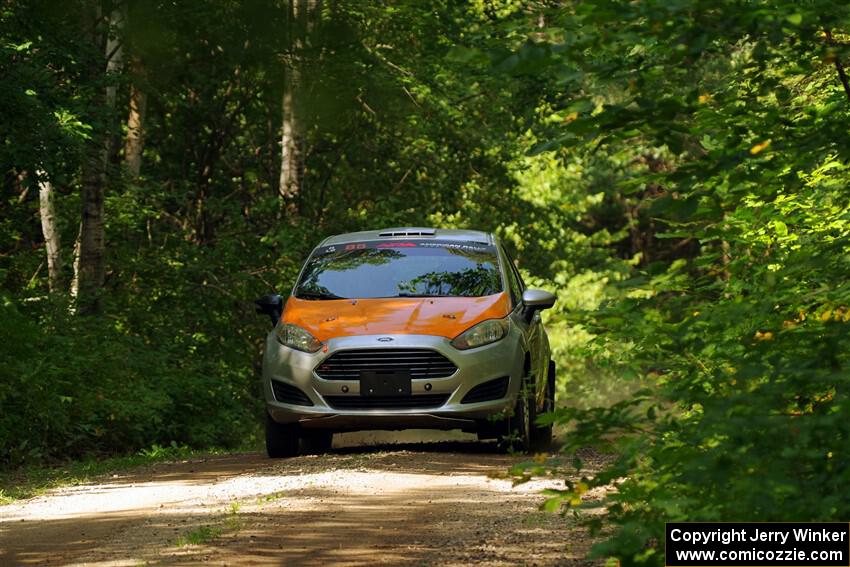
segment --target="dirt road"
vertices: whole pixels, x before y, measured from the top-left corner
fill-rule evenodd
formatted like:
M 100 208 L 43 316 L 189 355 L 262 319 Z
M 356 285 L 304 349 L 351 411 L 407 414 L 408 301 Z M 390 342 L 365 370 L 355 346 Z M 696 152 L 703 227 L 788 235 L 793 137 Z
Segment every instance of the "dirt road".
M 467 441 L 346 446 L 345 436 L 340 435 L 331 454 L 273 461 L 260 454 L 241 454 L 154 465 L 107 478 L 98 483 L 56 490 L 34 499 L 0 507 L 0 565 L 32 564 L 117 566 L 190 564 L 263 565 L 471 565 L 580 565 L 589 543 L 584 532 L 569 518 L 537 511 L 542 488 L 559 486 L 558 480 L 536 481 L 513 488 L 509 480 L 490 478 L 524 458 L 499 454 L 490 445 Z

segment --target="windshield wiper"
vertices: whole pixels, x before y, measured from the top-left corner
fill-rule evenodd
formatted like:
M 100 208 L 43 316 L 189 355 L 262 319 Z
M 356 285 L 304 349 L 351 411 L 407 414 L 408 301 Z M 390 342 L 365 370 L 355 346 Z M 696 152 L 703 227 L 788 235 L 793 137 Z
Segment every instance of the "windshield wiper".
M 295 294 L 298 299 L 326 300 L 349 299 L 344 297 L 339 296 L 332 293 L 304 291 L 300 291 Z

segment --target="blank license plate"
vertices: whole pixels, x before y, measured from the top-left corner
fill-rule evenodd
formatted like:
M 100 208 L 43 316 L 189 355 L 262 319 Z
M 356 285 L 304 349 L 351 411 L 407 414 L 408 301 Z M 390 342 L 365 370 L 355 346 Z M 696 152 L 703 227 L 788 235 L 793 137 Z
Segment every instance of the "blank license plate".
M 360 390 L 361 396 L 408 396 L 412 394 L 410 371 L 360 371 Z

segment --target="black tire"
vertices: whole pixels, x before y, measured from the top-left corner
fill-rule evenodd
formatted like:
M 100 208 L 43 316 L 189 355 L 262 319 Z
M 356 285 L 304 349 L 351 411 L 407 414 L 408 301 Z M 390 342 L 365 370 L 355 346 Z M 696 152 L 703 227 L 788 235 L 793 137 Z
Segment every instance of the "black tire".
M 299 427 L 297 423 L 293 423 L 281 424 L 274 421 L 270 415 L 266 414 L 266 422 L 265 426 L 266 444 L 267 453 L 270 458 L 285 458 L 299 455 Z
M 505 432 L 501 439 L 501 444 L 504 449 L 522 453 L 528 452 L 531 445 L 531 432 L 534 415 L 534 409 L 533 398 L 528 389 L 532 381 L 531 377 L 524 377 L 512 413 L 505 421 Z
M 333 432 L 325 430 L 308 430 L 306 429 L 301 431 L 302 450 L 304 454 L 322 454 L 327 452 L 331 449 L 333 437 Z
M 551 449 L 552 441 L 552 425 L 543 426 L 535 425 L 533 420 L 532 424 L 530 449 L 535 452 L 547 452 Z M 553 411 L 555 406 L 555 382 L 556 370 L 554 361 L 550 361 L 548 367 L 546 386 L 545 400 L 542 414 Z

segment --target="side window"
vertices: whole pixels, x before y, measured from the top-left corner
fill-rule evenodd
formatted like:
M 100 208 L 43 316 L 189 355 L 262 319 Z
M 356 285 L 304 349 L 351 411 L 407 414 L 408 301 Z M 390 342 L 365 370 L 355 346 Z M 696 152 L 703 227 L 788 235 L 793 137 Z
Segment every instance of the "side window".
M 507 266 L 507 276 L 513 308 L 519 305 L 521 301 L 522 294 L 524 287 L 521 279 L 511 257 L 502 246 L 502 250 Z

